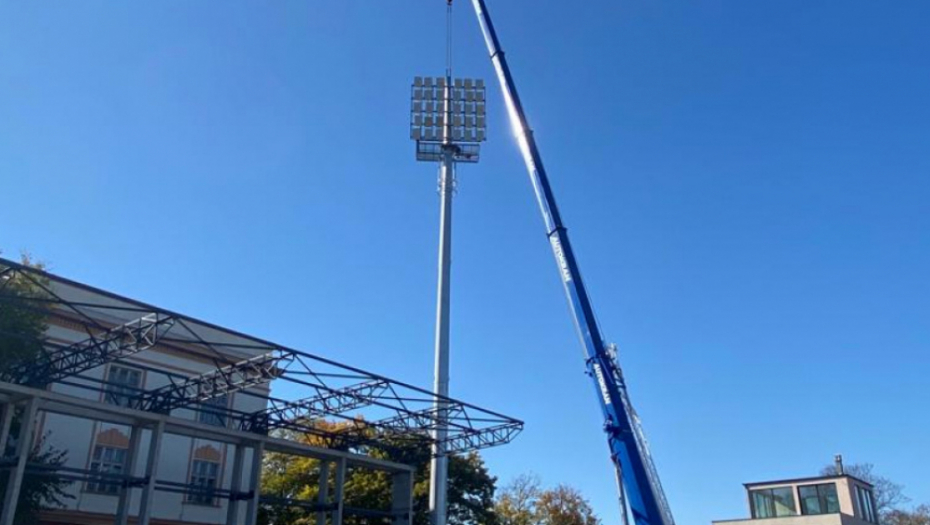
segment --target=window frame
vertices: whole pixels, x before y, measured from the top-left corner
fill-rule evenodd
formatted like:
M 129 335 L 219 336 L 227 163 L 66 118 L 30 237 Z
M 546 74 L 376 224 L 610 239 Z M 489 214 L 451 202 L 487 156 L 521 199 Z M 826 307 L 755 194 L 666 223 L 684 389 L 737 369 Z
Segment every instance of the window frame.
M 218 506 L 218 497 L 215 495 L 209 495 L 211 491 L 215 493 L 219 487 L 221 479 L 221 463 L 207 459 L 193 458 L 190 465 L 188 480 L 188 485 L 207 487 L 207 483 L 197 483 L 194 478 L 210 481 L 211 477 L 198 470 L 198 463 L 205 468 L 212 468 L 212 472 L 206 474 L 212 474 L 212 486 L 204 491 L 206 493 L 189 493 L 185 495 L 184 501 L 188 504 L 213 507 Z
M 228 421 L 227 414 L 211 410 L 213 408 L 221 409 L 225 410 L 229 408 L 232 397 L 229 393 L 221 396 L 217 396 L 206 400 L 200 403 L 197 412 L 196 419 L 198 423 L 224 428 L 228 428 Z
M 877 514 L 875 511 L 874 502 L 874 494 L 872 490 L 855 483 L 856 498 L 857 506 L 862 519 L 871 523 L 878 523 Z
M 764 519 L 780 517 L 798 516 L 798 507 L 794 487 L 790 485 L 779 486 L 749 490 L 750 508 L 753 519 Z M 776 504 L 777 499 L 775 496 L 775 491 L 786 491 L 791 500 L 791 512 L 787 514 L 779 514 Z M 771 515 L 761 516 L 759 510 L 756 499 L 756 493 L 763 497 L 768 496 L 771 504 Z
M 128 455 L 128 449 L 110 444 L 103 444 L 95 443 L 91 452 L 88 468 L 92 471 L 97 472 L 117 474 L 126 474 Z M 98 481 L 86 481 L 83 491 L 95 494 L 114 496 L 119 495 L 122 484 L 116 481 L 96 480 Z M 119 463 L 111 459 L 109 460 L 105 459 L 105 450 L 113 451 L 113 455 L 121 454 L 122 458 Z M 104 465 L 108 467 L 104 470 L 99 467 Z M 97 453 L 99 449 L 100 453 L 99 458 Z
M 134 399 L 144 387 L 145 377 L 144 371 L 130 366 L 111 364 L 107 369 L 105 380 L 103 396 L 103 401 L 108 404 L 124 407 L 132 408 Z M 130 377 L 138 377 L 138 384 L 133 384 L 126 382 L 114 381 L 113 373 L 126 373 Z
M 806 516 L 817 515 L 835 514 L 841 512 L 839 498 L 839 492 L 837 488 L 836 482 L 829 482 L 825 483 L 797 485 L 798 497 L 801 514 Z M 817 504 L 819 508 L 819 512 L 810 512 L 805 502 L 813 496 L 804 497 L 801 493 L 805 489 L 814 489 L 816 496 Z M 826 494 L 827 487 L 833 487 L 833 500 L 835 503 L 835 510 L 830 511 L 828 504 L 828 494 Z

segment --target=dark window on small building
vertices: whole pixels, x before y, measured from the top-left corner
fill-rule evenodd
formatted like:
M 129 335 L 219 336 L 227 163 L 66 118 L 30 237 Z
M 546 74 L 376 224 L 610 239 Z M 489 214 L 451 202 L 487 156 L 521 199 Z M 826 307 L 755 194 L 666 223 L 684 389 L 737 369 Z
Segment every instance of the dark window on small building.
M 872 491 L 862 486 L 856 485 L 857 506 L 858 506 L 860 517 L 864 520 L 873 523 L 878 523 L 877 517 L 874 506 Z
M 752 512 L 753 518 L 768 518 L 797 515 L 793 491 L 791 487 L 786 486 L 767 489 L 752 490 L 750 492 Z
M 840 512 L 838 497 L 835 483 L 827 483 L 825 484 L 799 486 L 798 488 L 802 514 L 807 515 L 829 514 Z

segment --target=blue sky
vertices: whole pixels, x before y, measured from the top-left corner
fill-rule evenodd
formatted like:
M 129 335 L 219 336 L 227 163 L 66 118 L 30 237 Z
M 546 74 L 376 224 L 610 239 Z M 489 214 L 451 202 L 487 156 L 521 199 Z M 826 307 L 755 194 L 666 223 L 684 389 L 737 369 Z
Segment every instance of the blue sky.
M 605 333 L 621 347 L 625 370 L 679 524 L 745 516 L 741 482 L 813 474 L 839 451 L 851 462 L 870 462 L 926 502 L 930 481 L 918 466 L 930 464 L 927 376 L 930 339 L 930 153 L 930 2 L 722 1 L 658 2 L 593 0 L 585 2 L 490 2 Z M 416 74 L 440 74 L 444 63 L 442 1 L 315 0 L 268 2 L 84 2 L 2 2 L 0 8 L 0 247 L 8 256 L 26 248 L 65 276 L 421 385 L 430 385 L 438 209 L 435 166 L 415 162 L 406 129 L 410 80 Z M 582 489 L 608 524 L 618 522 L 613 480 L 597 408 L 535 203 L 495 85 L 490 84 L 489 135 L 480 165 L 461 167 L 455 204 L 452 392 L 458 397 L 526 419 L 526 430 L 514 444 L 485 453 L 502 481 L 526 470 Z M 455 22 L 457 74 L 494 80 L 469 3 L 459 1 Z

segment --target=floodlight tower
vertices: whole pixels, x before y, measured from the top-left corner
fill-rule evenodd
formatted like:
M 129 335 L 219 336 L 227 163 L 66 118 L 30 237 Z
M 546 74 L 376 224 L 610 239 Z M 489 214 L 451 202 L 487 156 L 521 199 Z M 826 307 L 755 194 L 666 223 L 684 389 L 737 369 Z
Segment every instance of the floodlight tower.
M 410 138 L 416 141 L 416 160 L 439 163 L 440 226 L 435 351 L 434 392 L 439 395 L 435 407 L 439 422 L 433 431 L 430 496 L 430 509 L 431 525 L 446 525 L 448 464 L 446 453 L 442 446 L 448 432 L 445 399 L 449 394 L 450 278 L 451 270 L 452 212 L 452 199 L 456 184 L 455 167 L 458 162 L 476 163 L 479 158 L 480 143 L 486 139 L 485 87 L 483 80 L 453 78 L 451 67 L 451 0 L 447 4 L 447 64 L 445 77 L 415 77 L 411 90 Z

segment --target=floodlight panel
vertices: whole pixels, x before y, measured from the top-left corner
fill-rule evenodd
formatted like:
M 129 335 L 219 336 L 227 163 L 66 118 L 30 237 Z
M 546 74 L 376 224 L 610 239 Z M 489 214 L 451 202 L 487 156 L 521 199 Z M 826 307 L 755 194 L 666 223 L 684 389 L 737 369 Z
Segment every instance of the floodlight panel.
M 419 76 L 416 76 L 414 80 L 414 85 L 419 87 L 423 85 L 423 78 Z
M 483 79 L 475 79 L 475 86 L 478 88 L 483 89 L 484 87 L 484 83 Z
M 477 139 L 480 143 L 480 141 L 484 141 L 486 138 L 486 130 L 484 129 L 479 129 L 477 132 Z
M 485 94 L 484 90 L 478 90 L 476 93 L 476 99 L 479 101 L 484 101 L 485 95 Z
M 484 103 L 480 103 L 476 105 L 476 113 L 480 116 L 484 116 L 486 112 L 485 104 Z
M 484 128 L 486 125 L 486 121 L 485 116 L 481 115 L 477 117 L 476 121 L 476 125 L 480 128 Z
M 464 79 L 464 86 L 466 89 L 471 88 L 472 88 L 472 79 L 468 78 Z
M 420 128 L 416 127 L 411 129 L 411 138 L 415 140 L 419 140 L 421 137 L 422 132 Z

